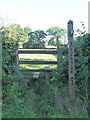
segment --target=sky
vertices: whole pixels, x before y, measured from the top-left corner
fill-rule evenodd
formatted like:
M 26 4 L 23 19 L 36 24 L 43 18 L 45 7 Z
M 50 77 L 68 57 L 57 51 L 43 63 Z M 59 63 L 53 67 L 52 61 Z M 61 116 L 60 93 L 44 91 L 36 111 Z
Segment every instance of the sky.
M 53 26 L 59 26 L 59 27 L 67 29 L 67 22 L 70 20 L 72 20 L 74 24 L 74 28 L 75 30 L 80 29 L 81 25 L 81 22 L 85 22 L 84 23 L 86 30 L 88 29 L 88 4 L 89 0 L 0 0 L 0 18 L 3 18 L 5 22 L 9 24 L 14 23 L 20 24 L 23 27 L 28 27 L 32 28 L 33 31 L 39 29 L 43 30 L 47 30 L 49 28 Z

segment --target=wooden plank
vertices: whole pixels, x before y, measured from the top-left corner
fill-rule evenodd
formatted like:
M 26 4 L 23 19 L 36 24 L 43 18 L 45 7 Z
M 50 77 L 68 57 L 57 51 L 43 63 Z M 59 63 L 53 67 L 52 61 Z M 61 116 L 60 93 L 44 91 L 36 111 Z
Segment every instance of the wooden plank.
M 19 50 L 42 50 L 46 49 L 44 50 L 50 49 L 50 50 L 54 49 L 55 50 L 57 48 L 42 48 L 44 49 L 37 48 L 35 49 L 31 48 L 19 48 Z
M 55 71 L 55 69 L 20 69 L 21 72 L 47 72 L 45 71 L 50 72 Z
M 19 61 L 19 64 L 57 64 L 57 61 Z
M 34 50 L 21 50 L 17 52 L 19 53 L 17 54 L 57 54 L 57 51 L 46 51 Z

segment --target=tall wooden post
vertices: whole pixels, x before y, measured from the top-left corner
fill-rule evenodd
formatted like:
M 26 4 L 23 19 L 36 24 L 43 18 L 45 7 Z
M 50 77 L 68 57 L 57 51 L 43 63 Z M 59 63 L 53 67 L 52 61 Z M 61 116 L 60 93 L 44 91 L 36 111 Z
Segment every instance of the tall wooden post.
M 68 57 L 69 63 L 69 96 L 71 101 L 74 101 L 75 99 L 75 83 L 74 78 L 75 80 L 74 75 L 74 46 L 73 33 L 74 33 L 73 26 L 73 21 L 70 20 L 68 23 L 68 40 L 69 44 L 68 55 L 69 59 Z
M 76 111 L 75 100 L 75 83 L 74 79 L 75 81 L 74 74 L 74 46 L 73 33 L 74 33 L 73 26 L 73 21 L 70 20 L 68 23 L 68 41 L 69 45 L 68 54 L 68 59 L 69 67 L 68 65 L 69 69 L 68 75 L 69 77 L 68 76 L 69 81 L 68 79 L 69 83 L 69 88 L 68 86 L 69 90 L 69 94 L 70 106 L 70 113 L 72 117 L 75 117 L 77 113 L 76 114 L 77 109 Z

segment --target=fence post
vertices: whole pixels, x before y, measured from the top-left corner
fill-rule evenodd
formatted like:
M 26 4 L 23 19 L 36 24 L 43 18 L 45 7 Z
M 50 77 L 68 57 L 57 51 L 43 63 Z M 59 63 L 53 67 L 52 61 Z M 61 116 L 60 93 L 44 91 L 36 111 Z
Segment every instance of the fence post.
M 61 54 L 59 41 L 59 36 L 56 37 L 57 45 L 57 70 L 59 71 L 60 70 L 60 66 L 62 65 L 60 65 L 61 59 Z
M 16 51 L 16 63 L 17 69 L 19 66 L 19 59 L 18 52 L 18 48 Z
M 49 83 L 48 81 L 50 80 L 50 72 L 48 71 L 46 71 L 46 75 L 45 78 L 46 76 L 46 81 Z M 45 70 L 49 70 L 50 68 L 50 66 L 45 66 Z
M 17 49 L 15 50 L 16 54 L 15 59 L 15 75 L 17 76 L 18 80 L 16 81 L 20 81 L 20 73 L 19 69 L 20 71 L 19 66 L 19 56 L 18 51 L 18 47 L 14 49 Z
M 75 107 L 75 85 L 74 70 L 74 45 L 73 32 L 74 34 L 73 25 L 73 21 L 70 20 L 68 23 L 68 41 L 69 45 L 68 52 L 68 61 L 69 67 L 68 65 L 69 69 L 68 67 L 69 71 L 68 74 L 69 78 L 68 76 L 69 81 L 68 79 L 69 83 L 69 87 L 68 85 L 69 90 L 69 94 L 70 104 L 71 114 L 73 117 L 76 113 L 74 112 L 76 112 Z
M 69 47 L 68 51 L 69 57 L 68 55 L 69 59 L 68 57 L 69 61 L 69 92 L 70 100 L 72 100 L 72 102 L 75 98 L 75 83 L 74 78 L 75 80 L 74 75 L 74 46 L 73 33 L 73 21 L 70 20 L 68 23 L 68 37 Z

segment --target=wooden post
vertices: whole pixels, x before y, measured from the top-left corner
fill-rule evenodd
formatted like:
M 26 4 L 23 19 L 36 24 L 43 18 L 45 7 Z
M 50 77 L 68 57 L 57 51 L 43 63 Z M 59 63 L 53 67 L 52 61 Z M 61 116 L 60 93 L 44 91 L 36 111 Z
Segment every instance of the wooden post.
M 20 74 L 21 76 L 20 72 L 19 68 L 20 70 L 19 65 L 19 58 L 18 53 L 18 49 L 14 50 L 16 51 L 16 55 L 15 58 L 16 56 L 15 61 L 15 74 L 17 77 L 17 81 L 21 81 Z
M 19 43 L 18 45 L 19 41 L 19 36 L 18 34 L 16 45 L 17 46 L 16 49 L 16 66 L 19 71 L 19 56 L 18 51 Z
M 50 72 L 48 71 L 46 71 L 46 77 L 46 81 L 50 80 Z M 45 66 L 45 68 L 46 70 L 50 69 L 50 66 Z
M 18 52 L 18 48 L 16 51 L 16 63 L 17 69 L 19 66 L 19 59 Z
M 69 47 L 68 52 L 68 56 L 69 70 L 68 74 L 69 78 L 68 77 L 69 81 L 68 79 L 69 83 L 69 87 L 68 85 L 69 90 L 69 94 L 70 106 L 70 113 L 72 117 L 75 117 L 77 113 L 76 114 L 77 109 L 76 111 L 75 100 L 75 83 L 74 78 L 75 80 L 74 75 L 74 46 L 73 33 L 74 33 L 73 26 L 73 21 L 70 20 L 68 23 L 68 39 Z
M 70 20 L 68 23 L 68 40 L 69 44 L 68 55 L 69 59 L 68 57 L 69 63 L 69 96 L 71 101 L 74 101 L 75 99 L 75 83 L 74 78 L 75 80 L 74 75 L 74 46 L 73 33 L 74 33 L 73 28 L 73 21 Z
M 61 55 L 60 52 L 61 54 L 60 50 L 59 37 L 59 36 L 56 37 L 57 43 L 57 69 L 59 72 L 60 68 L 60 61 L 61 63 L 60 58 Z

